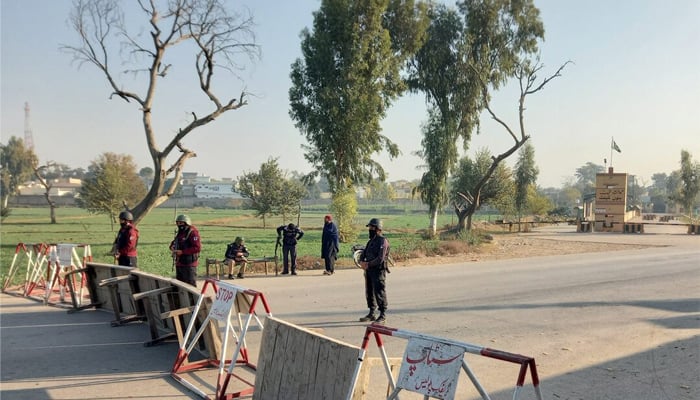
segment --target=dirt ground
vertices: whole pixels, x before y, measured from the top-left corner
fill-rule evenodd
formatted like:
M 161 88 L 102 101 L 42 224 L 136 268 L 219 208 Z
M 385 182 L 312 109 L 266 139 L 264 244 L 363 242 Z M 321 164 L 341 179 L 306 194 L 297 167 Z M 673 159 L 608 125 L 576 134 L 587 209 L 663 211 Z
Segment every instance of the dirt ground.
M 648 246 L 641 245 L 575 241 L 566 241 L 523 236 L 514 234 L 496 235 L 490 242 L 484 243 L 462 254 L 413 258 L 396 263 L 400 266 L 455 263 L 467 261 L 481 261 L 556 255 L 602 252 L 622 250 L 640 249 Z

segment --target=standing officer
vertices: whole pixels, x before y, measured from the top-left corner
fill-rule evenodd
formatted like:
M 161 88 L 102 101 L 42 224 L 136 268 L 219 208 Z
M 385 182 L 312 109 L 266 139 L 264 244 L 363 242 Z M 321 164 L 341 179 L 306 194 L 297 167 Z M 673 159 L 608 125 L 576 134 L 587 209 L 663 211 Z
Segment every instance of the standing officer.
M 277 236 L 278 242 L 282 237 L 283 249 L 283 270 L 281 274 L 289 274 L 289 263 L 291 258 L 291 275 L 297 275 L 296 270 L 296 260 L 297 256 L 296 247 L 298 241 L 303 237 L 304 233 L 303 231 L 292 223 L 290 223 L 286 226 L 282 225 L 277 228 Z
M 139 236 L 139 232 L 133 223 L 133 215 L 128 211 L 123 211 L 119 213 L 120 228 L 115 239 L 113 247 L 113 253 L 117 260 L 118 265 L 137 268 L 137 247 Z
M 175 258 L 176 274 L 176 279 L 190 284 L 196 287 L 197 270 L 199 254 L 201 250 L 201 242 L 199 233 L 196 227 L 192 226 L 190 217 L 183 214 L 176 217 L 177 233 L 170 245 L 170 250 Z
M 375 323 L 384 324 L 386 320 L 386 311 L 388 304 L 386 293 L 386 274 L 388 270 L 387 261 L 390 249 L 389 242 L 382 234 L 383 228 L 382 220 L 373 217 L 366 226 L 368 227 L 369 240 L 366 245 L 363 255 L 360 262 L 360 266 L 364 270 L 366 302 L 370 312 L 366 315 L 358 320 L 364 322 L 374 321 Z M 379 316 L 376 316 L 375 311 L 379 309 Z

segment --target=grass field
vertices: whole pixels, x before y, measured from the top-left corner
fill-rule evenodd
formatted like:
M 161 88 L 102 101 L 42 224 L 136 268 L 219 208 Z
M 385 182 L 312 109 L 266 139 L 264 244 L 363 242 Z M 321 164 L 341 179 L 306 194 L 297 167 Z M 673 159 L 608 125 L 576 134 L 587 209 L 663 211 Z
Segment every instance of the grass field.
M 119 224 L 112 226 L 106 216 L 90 214 L 79 208 L 56 208 L 57 224 L 49 224 L 49 208 L 14 208 L 0 226 L 0 276 L 4 282 L 18 243 L 60 243 L 89 244 L 95 262 L 113 263 L 113 257 L 109 253 Z M 238 236 L 244 236 L 252 258 L 274 256 L 277 226 L 291 222 L 284 221 L 279 217 L 268 218 L 264 227 L 261 219 L 255 217 L 252 210 L 216 210 L 204 208 L 190 209 L 179 209 L 176 213 L 189 215 L 201 234 L 203 247 L 200 257 L 200 275 L 206 258 L 223 258 L 226 246 Z M 350 248 L 354 243 L 366 243 L 365 224 L 372 217 L 383 218 L 386 234 L 391 244 L 393 257 L 398 260 L 407 258 L 415 248 L 429 249 L 438 246 L 437 241 L 426 241 L 422 239 L 422 232 L 428 224 L 428 214 L 404 213 L 394 213 L 387 215 L 367 214 L 361 213 L 355 220 L 360 234 L 355 241 L 341 244 L 338 267 L 348 266 L 352 264 Z M 168 247 L 175 234 L 174 209 L 154 209 L 138 226 L 140 237 L 138 248 L 140 269 L 164 276 L 172 276 L 172 260 Z M 299 269 L 311 268 L 316 261 L 320 261 L 320 242 L 325 211 L 303 211 L 298 225 L 306 233 L 297 246 Z M 441 215 L 437 227 L 442 228 L 454 225 L 456 221 L 454 215 Z

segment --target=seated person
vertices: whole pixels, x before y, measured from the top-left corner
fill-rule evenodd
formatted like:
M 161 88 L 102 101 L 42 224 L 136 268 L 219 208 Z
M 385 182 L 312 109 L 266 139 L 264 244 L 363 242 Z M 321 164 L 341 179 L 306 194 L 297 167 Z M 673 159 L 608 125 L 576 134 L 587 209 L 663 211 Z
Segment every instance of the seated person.
M 224 264 L 228 266 L 228 279 L 234 279 L 232 271 L 234 265 L 240 265 L 239 271 L 236 278 L 242 279 L 244 278 L 245 268 L 247 264 L 247 257 L 249 256 L 249 252 L 245 244 L 245 239 L 242 237 L 236 237 L 235 241 L 227 245 Z

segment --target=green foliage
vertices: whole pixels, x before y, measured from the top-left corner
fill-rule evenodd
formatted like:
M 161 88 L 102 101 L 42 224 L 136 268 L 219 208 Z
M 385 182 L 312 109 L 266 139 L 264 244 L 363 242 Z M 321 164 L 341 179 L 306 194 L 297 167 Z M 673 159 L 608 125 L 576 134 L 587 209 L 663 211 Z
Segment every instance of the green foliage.
M 604 166 L 599 165 L 592 162 L 587 162 L 586 164 L 576 169 L 575 175 L 577 182 L 576 188 L 582 193 L 584 194 L 595 193 L 596 174 L 604 172 Z
M 250 200 L 250 206 L 256 211 L 256 215 L 263 220 L 263 227 L 266 227 L 266 218 L 275 215 L 281 215 L 284 221 L 300 211 L 300 202 L 307 194 L 305 187 L 298 180 L 287 180 L 280 169 L 276 158 L 271 158 L 261 165 L 259 172 L 249 172 L 238 178 L 238 191 L 246 198 Z
M 22 139 L 12 136 L 6 145 L 0 144 L 0 187 L 1 209 L 5 210 L 7 206 L 7 201 L 9 197 L 17 192 L 18 186 L 28 180 L 32 175 L 34 171 L 34 167 L 38 164 L 38 160 L 32 149 L 26 148 Z
M 313 31 L 303 30 L 301 48 L 303 56 L 293 63 L 291 72 L 292 86 L 289 91 L 291 117 L 309 143 L 305 148 L 305 158 L 315 169 L 311 176 L 321 175 L 327 177 L 332 193 L 350 187 L 354 184 L 370 182 L 375 175 L 381 181 L 385 180 L 385 170 L 372 156 L 385 150 L 392 159 L 400 154 L 398 147 L 381 133 L 380 123 L 391 103 L 405 89 L 400 73 L 401 67 L 421 38 L 420 25 L 413 22 L 421 15 L 414 10 L 413 2 L 393 1 L 358 2 L 349 0 L 333 1 L 323 0 L 319 10 L 314 14 Z
M 333 195 L 332 202 L 330 206 L 330 210 L 338 227 L 339 233 L 339 240 L 343 243 L 349 242 L 356 237 L 358 232 L 352 223 L 354 218 L 357 214 L 357 199 L 353 190 L 348 189 L 348 190 L 337 191 Z
M 536 182 L 539 170 L 535 164 L 535 155 L 534 148 L 529 141 L 521 148 L 515 168 L 515 206 L 520 215 L 527 209 L 528 201 L 531 197 L 530 192 Z
M 456 203 L 460 198 L 456 192 L 465 191 L 469 192 L 485 175 L 491 166 L 492 157 L 490 151 L 484 148 L 476 152 L 474 160 L 470 159 L 468 156 L 461 159 L 459 166 L 453 177 L 451 196 Z M 513 180 L 510 169 L 504 164 L 499 164 L 493 174 L 482 188 L 480 194 L 480 204 L 489 203 L 498 199 L 503 196 L 512 195 L 511 188 Z
M 92 213 L 109 215 L 111 221 L 115 221 L 121 209 L 133 207 L 146 193 L 146 187 L 136 171 L 137 166 L 130 155 L 122 155 L 106 152 L 93 161 L 88 168 L 88 175 L 84 181 L 80 190 L 80 197 L 76 200 L 81 207 Z
M 693 162 L 691 154 L 686 150 L 682 150 L 681 155 L 680 183 L 670 196 L 671 200 L 676 201 L 684 207 L 685 212 L 689 214 L 691 220 L 694 220 L 693 215 L 693 207 L 697 204 L 700 191 L 700 163 Z

